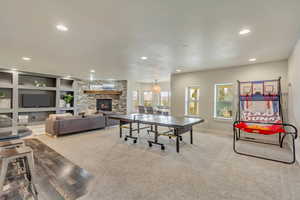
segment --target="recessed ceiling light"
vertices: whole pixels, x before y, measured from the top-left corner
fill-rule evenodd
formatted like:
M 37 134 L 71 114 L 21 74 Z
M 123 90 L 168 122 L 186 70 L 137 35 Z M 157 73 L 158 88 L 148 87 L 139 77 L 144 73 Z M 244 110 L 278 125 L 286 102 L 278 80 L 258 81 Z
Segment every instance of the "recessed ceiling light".
M 149 58 L 145 56 L 144 56 L 140 58 L 143 60 L 147 60 Z
M 26 61 L 30 61 L 32 59 L 29 57 L 22 57 L 22 59 Z
M 95 70 L 91 69 L 93 70 L 90 70 L 91 73 L 95 73 Z
M 64 26 L 66 25 L 59 24 L 55 26 L 57 27 L 56 28 L 60 31 L 64 31 L 62 32 L 68 31 L 68 27 Z
M 14 67 L 11 68 L 12 71 L 16 71 L 17 69 Z
M 183 70 L 177 69 L 176 72 L 181 72 Z
M 254 62 L 258 59 L 254 58 L 250 58 L 249 60 L 250 62 Z
M 249 29 L 243 29 L 238 33 L 241 35 L 245 35 L 250 33 L 252 31 Z

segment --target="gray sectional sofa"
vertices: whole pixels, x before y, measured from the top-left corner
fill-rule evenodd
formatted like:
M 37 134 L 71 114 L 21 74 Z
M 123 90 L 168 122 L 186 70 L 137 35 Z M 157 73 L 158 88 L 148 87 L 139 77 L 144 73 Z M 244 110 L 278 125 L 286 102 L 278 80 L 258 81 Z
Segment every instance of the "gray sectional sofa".
M 91 130 L 105 128 L 106 124 L 106 117 L 101 115 L 89 115 L 82 117 L 84 116 L 74 116 L 66 114 L 67 115 L 55 115 L 49 116 L 48 120 L 47 118 L 45 125 L 47 135 L 58 136 L 73 133 Z

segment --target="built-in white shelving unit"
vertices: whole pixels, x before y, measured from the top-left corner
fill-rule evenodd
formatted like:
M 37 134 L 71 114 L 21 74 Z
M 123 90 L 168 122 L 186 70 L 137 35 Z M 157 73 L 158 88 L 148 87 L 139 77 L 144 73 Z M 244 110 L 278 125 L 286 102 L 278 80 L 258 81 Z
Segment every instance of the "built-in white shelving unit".
M 77 98 L 75 89 L 76 79 L 68 79 L 61 77 L 49 75 L 14 71 L 5 70 L 0 68 L 0 117 L 9 117 L 11 120 L 11 126 L 8 122 L 8 127 L 0 127 L 0 140 L 2 135 L 6 135 L 8 130 L 11 130 L 12 134 L 17 134 L 19 125 L 29 125 L 42 124 L 50 113 L 61 113 L 70 112 L 74 114 L 77 114 L 76 104 L 74 103 Z M 27 94 L 43 94 L 49 96 L 49 106 L 45 107 L 39 107 L 38 105 L 31 107 L 24 107 L 23 96 Z M 74 98 L 71 107 L 61 107 L 61 100 L 65 94 L 71 94 Z M 19 116 L 28 116 L 28 123 L 19 122 Z M 9 107 L 5 107 L 6 104 Z

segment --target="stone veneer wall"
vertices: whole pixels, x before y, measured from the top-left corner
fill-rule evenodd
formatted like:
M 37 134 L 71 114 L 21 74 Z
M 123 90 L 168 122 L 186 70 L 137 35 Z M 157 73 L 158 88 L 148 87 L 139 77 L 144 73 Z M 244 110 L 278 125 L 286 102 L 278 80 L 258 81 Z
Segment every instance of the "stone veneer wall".
M 112 95 L 84 94 L 84 90 L 89 90 L 89 85 L 91 84 L 95 85 L 104 83 L 108 83 L 108 81 L 99 80 L 91 81 L 93 82 L 87 81 L 82 81 L 84 80 L 80 81 L 77 81 L 76 91 L 77 95 L 77 99 L 75 103 L 77 104 L 77 111 L 78 113 L 86 111 L 88 109 L 96 109 L 96 100 L 99 99 L 112 99 L 112 111 L 115 112 L 120 112 L 126 114 L 127 112 L 127 80 L 113 81 L 113 82 L 115 86 L 116 90 L 121 90 L 123 94 L 119 95 Z M 110 83 L 112 83 L 111 80 Z

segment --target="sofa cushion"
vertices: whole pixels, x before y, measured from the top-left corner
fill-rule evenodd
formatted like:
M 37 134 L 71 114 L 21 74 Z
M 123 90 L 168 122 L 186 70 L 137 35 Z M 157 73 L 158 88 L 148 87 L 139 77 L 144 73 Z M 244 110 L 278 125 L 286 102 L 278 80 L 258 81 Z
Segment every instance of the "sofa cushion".
M 98 114 L 91 114 L 87 115 L 89 114 L 84 115 L 84 118 L 88 118 L 95 117 L 103 116 L 104 115 L 100 113 Z
M 56 120 L 57 117 L 63 117 L 70 116 L 74 116 L 70 113 L 66 113 L 62 114 L 50 114 L 49 117 L 50 120 Z
M 79 116 L 58 116 L 57 115 L 56 120 L 71 120 L 80 119 L 83 117 Z

